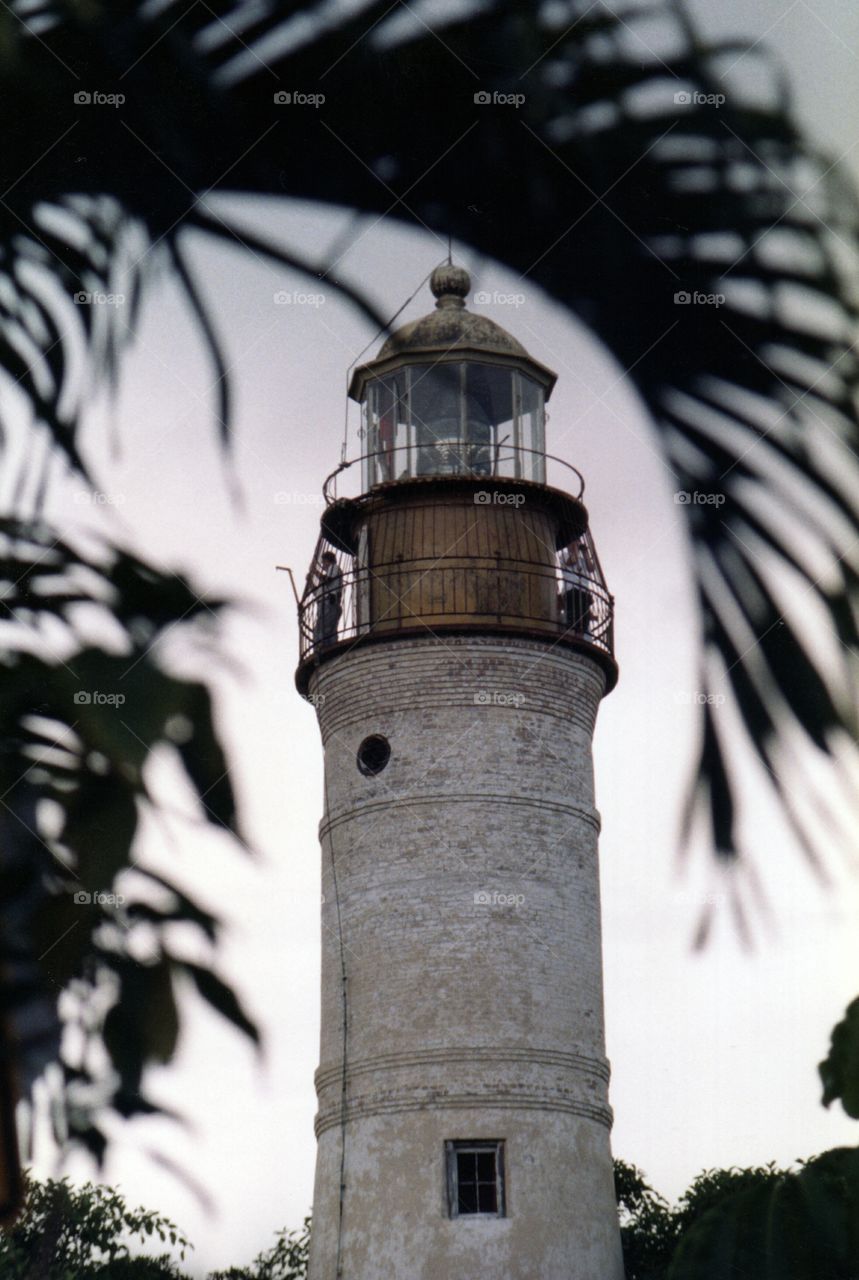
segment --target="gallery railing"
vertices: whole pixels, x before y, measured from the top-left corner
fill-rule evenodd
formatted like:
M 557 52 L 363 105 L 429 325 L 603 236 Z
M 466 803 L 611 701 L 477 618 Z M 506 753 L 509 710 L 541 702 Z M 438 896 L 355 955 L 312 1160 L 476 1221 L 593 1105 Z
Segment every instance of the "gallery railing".
M 460 477 L 490 482 L 495 479 L 545 482 L 545 462 L 553 462 L 575 478 L 573 484 L 565 474 L 565 485 L 575 498 L 581 498 L 584 491 L 584 479 L 576 468 L 561 458 L 528 448 L 504 444 L 500 446 L 478 445 L 468 441 L 449 440 L 426 446 L 401 445 L 384 450 L 376 450 L 342 462 L 325 480 L 322 492 L 327 505 L 341 496 L 338 492 L 338 480 L 343 472 L 360 463 L 360 484 L 364 492 L 378 485 L 417 478 L 442 477 Z
M 407 630 L 426 635 L 442 629 L 478 627 L 537 632 L 560 640 L 589 645 L 613 658 L 613 599 L 598 573 L 574 573 L 558 564 L 553 567 L 498 558 L 495 563 L 485 557 L 456 556 L 424 560 L 394 561 L 365 568 L 341 551 L 337 553 L 337 568 L 322 579 L 310 578 L 299 608 L 300 651 L 302 663 L 339 643 L 369 636 L 381 636 Z

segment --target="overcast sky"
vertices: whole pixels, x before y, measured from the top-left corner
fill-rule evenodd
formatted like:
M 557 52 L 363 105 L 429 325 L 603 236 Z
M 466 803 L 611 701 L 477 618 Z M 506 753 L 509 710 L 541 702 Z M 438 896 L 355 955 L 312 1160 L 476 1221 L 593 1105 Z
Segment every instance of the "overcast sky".
M 194 255 L 227 343 L 238 400 L 234 463 L 244 496 L 243 512 L 231 506 L 222 462 L 213 443 L 211 368 L 168 279 L 152 291 L 116 408 L 96 406 L 88 428 L 92 457 L 103 456 L 108 422 L 120 422 L 123 451 L 101 474 L 108 505 L 141 553 L 192 573 L 198 584 L 253 602 L 228 622 L 224 646 L 245 672 L 212 671 L 256 861 L 178 816 L 147 834 L 143 857 L 190 888 L 229 922 L 220 962 L 265 1030 L 268 1051 L 261 1067 L 248 1046 L 191 998 L 177 1063 L 153 1075 L 151 1093 L 188 1116 L 190 1129 L 148 1119 L 120 1129 L 104 1176 L 131 1200 L 166 1212 L 196 1241 L 194 1271 L 248 1261 L 284 1225 L 297 1226 L 310 1206 L 315 1152 L 313 1075 L 318 1055 L 319 852 L 316 831 L 322 808 L 321 753 L 314 714 L 293 689 L 298 634 L 288 581 L 274 564 L 290 564 L 302 580 L 317 536 L 321 482 L 339 461 L 346 412 L 345 375 L 373 332 L 336 294 L 228 251 L 199 245 Z M 642 1167 L 659 1190 L 673 1198 L 702 1167 L 793 1159 L 857 1139 L 856 1125 L 820 1107 L 816 1065 L 846 1004 L 857 993 L 856 880 L 836 867 L 836 888 L 823 893 L 784 833 L 761 787 L 747 821 L 771 911 L 754 954 L 744 953 L 725 919 L 704 955 L 691 953 L 690 942 L 701 903 L 716 892 L 705 857 L 692 855 L 681 877 L 676 850 L 677 812 L 694 745 L 695 625 L 681 515 L 644 412 L 623 370 L 571 319 L 530 285 L 455 246 L 455 257 L 473 272 L 474 289 L 523 295 L 523 303 L 486 309 L 560 378 L 550 404 L 546 446 L 582 470 L 594 534 L 616 605 L 620 684 L 602 706 L 595 743 L 603 895 L 607 1047 L 613 1070 L 614 1152 Z M 856 143 L 859 17 L 851 1 L 697 5 L 719 30 L 765 35 L 792 69 L 799 114 L 816 137 L 838 155 Z M 368 289 L 384 313 L 393 313 L 443 255 L 444 247 L 426 233 L 367 218 L 354 232 L 341 269 Z M 316 259 L 350 224 L 344 212 L 260 200 L 231 210 L 297 251 Z M 189 1169 L 214 1199 L 213 1217 L 144 1153 L 153 1146 Z M 94 523 L 95 509 L 57 494 L 56 512 Z M 161 777 L 174 808 L 191 808 L 166 762 Z M 55 1174 L 58 1166 L 42 1140 L 36 1171 Z M 402 319 L 428 312 L 433 300 L 425 289 Z M 358 454 L 354 406 L 349 415 L 349 454 Z M 300 296 L 285 306 L 272 301 L 280 291 Z M 68 1166 L 77 1178 L 91 1171 L 78 1159 Z

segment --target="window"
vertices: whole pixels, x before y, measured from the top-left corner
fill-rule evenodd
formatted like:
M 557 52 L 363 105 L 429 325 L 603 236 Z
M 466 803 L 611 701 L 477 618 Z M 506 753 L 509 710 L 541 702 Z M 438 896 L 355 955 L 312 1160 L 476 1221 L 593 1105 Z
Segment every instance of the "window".
M 391 750 L 388 740 L 383 735 L 372 735 L 363 740 L 358 749 L 357 756 L 357 766 L 360 772 L 366 776 L 373 777 L 379 774 L 386 766 L 390 758 Z
M 503 1140 L 450 1140 L 445 1143 L 448 1213 L 451 1218 L 468 1215 L 506 1217 L 504 1195 Z

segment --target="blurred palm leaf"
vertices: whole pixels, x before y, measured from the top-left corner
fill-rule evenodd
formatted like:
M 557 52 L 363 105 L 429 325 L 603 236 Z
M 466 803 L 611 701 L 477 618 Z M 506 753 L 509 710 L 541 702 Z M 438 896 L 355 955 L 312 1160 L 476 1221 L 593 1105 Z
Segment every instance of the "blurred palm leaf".
M 0 987 L 3 1073 L 12 1065 L 14 1094 L 29 1098 L 35 1081 L 50 1063 L 61 1063 L 61 1079 L 53 1078 L 53 1122 L 58 1139 L 74 1138 L 100 1157 L 106 1145 L 100 1122 L 109 1109 L 126 1116 L 159 1110 L 142 1090 L 145 1066 L 171 1060 L 180 1034 L 174 983 L 190 971 L 202 998 L 253 1039 L 258 1035 L 236 996 L 194 951 L 194 960 L 176 946 L 175 926 L 191 929 L 209 956 L 218 933 L 217 919 L 173 884 L 137 863 L 136 840 L 141 813 L 158 799 L 149 795 L 147 765 L 154 751 L 172 751 L 194 789 L 200 814 L 216 828 L 236 833 L 236 814 L 228 768 L 214 725 L 210 697 L 205 685 L 170 674 L 164 664 L 163 641 L 193 624 L 210 626 L 223 603 L 199 596 L 182 576 L 155 571 L 132 555 L 105 545 L 97 556 L 61 540 L 45 526 L 0 519 L 0 585 L 8 634 L 0 681 Z M 103 628 L 110 618 L 114 647 L 91 642 L 93 619 Z
M 806 854 L 820 868 L 842 827 L 807 757 L 834 763 L 857 735 L 851 664 L 856 662 L 859 493 L 856 459 L 856 199 L 836 164 L 799 136 L 780 75 L 758 54 L 753 86 L 743 45 L 702 39 L 679 2 L 629 5 L 491 0 L 444 20 L 386 0 L 336 12 L 320 0 L 88 5 L 72 0 L 20 3 L 3 14 L 3 75 L 29 125 L 11 138 L 3 161 L 11 185 L 0 206 L 4 306 L 0 355 L 73 466 L 84 467 L 76 437 L 82 387 L 70 388 L 73 344 L 82 335 L 100 372 L 113 374 L 118 349 L 133 323 L 141 284 L 162 251 L 171 258 L 213 357 L 221 432 L 229 432 L 226 361 L 184 255 L 188 232 L 200 231 L 254 254 L 322 276 L 378 320 L 376 307 L 339 278 L 337 261 L 309 263 L 227 221 L 208 200 L 209 194 L 283 194 L 393 217 L 439 235 L 441 258 L 448 233 L 515 270 L 579 315 L 608 346 L 650 409 L 671 489 L 683 495 L 702 622 L 700 750 L 684 829 L 701 822 L 719 859 L 731 863 L 742 845 L 736 804 L 745 763 L 735 744 L 742 740 L 770 782 Z M 277 90 L 325 94 L 324 107 L 285 110 L 274 101 Z M 129 303 L 110 308 L 70 303 L 75 291 L 124 292 Z M 75 93 L 124 94 L 119 107 L 74 102 Z M 476 103 L 475 93 L 524 94 L 521 106 Z M 129 261 L 119 246 L 138 235 L 149 248 Z M 677 303 L 677 294 L 710 297 L 710 304 Z M 722 696 L 737 712 L 733 735 Z

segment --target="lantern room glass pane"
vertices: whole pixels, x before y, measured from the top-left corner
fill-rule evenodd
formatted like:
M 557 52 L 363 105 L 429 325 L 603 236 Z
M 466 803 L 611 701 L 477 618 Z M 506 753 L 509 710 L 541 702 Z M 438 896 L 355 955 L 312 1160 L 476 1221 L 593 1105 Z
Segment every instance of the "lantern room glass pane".
M 363 408 L 364 448 L 363 478 L 365 491 L 374 485 L 409 476 L 408 446 L 409 440 L 406 383 L 405 373 L 400 372 L 382 379 L 375 380 L 369 384 Z
M 488 440 L 479 457 L 475 459 L 475 473 L 482 476 L 516 474 L 511 468 L 510 446 L 513 442 L 513 383 L 514 371 L 503 367 L 469 363 L 466 367 L 467 402 L 472 406 L 472 413 L 481 413 L 488 424 Z
M 465 365 L 460 363 L 440 363 L 435 366 L 411 368 L 410 408 L 416 451 L 416 475 L 467 474 L 474 465 L 477 451 L 489 445 L 489 425 L 480 405 L 468 403 L 465 393 Z
M 520 446 L 521 477 L 541 483 L 545 483 L 546 474 L 545 461 L 544 400 L 543 388 L 527 376 L 517 372 L 516 376 L 518 388 L 517 407 L 518 442 Z
M 364 404 L 364 427 L 367 457 L 364 464 L 365 489 L 384 482 L 417 476 L 444 475 L 521 478 L 545 482 L 543 388 L 516 369 L 473 361 L 440 361 L 434 364 L 411 366 L 369 383 Z

